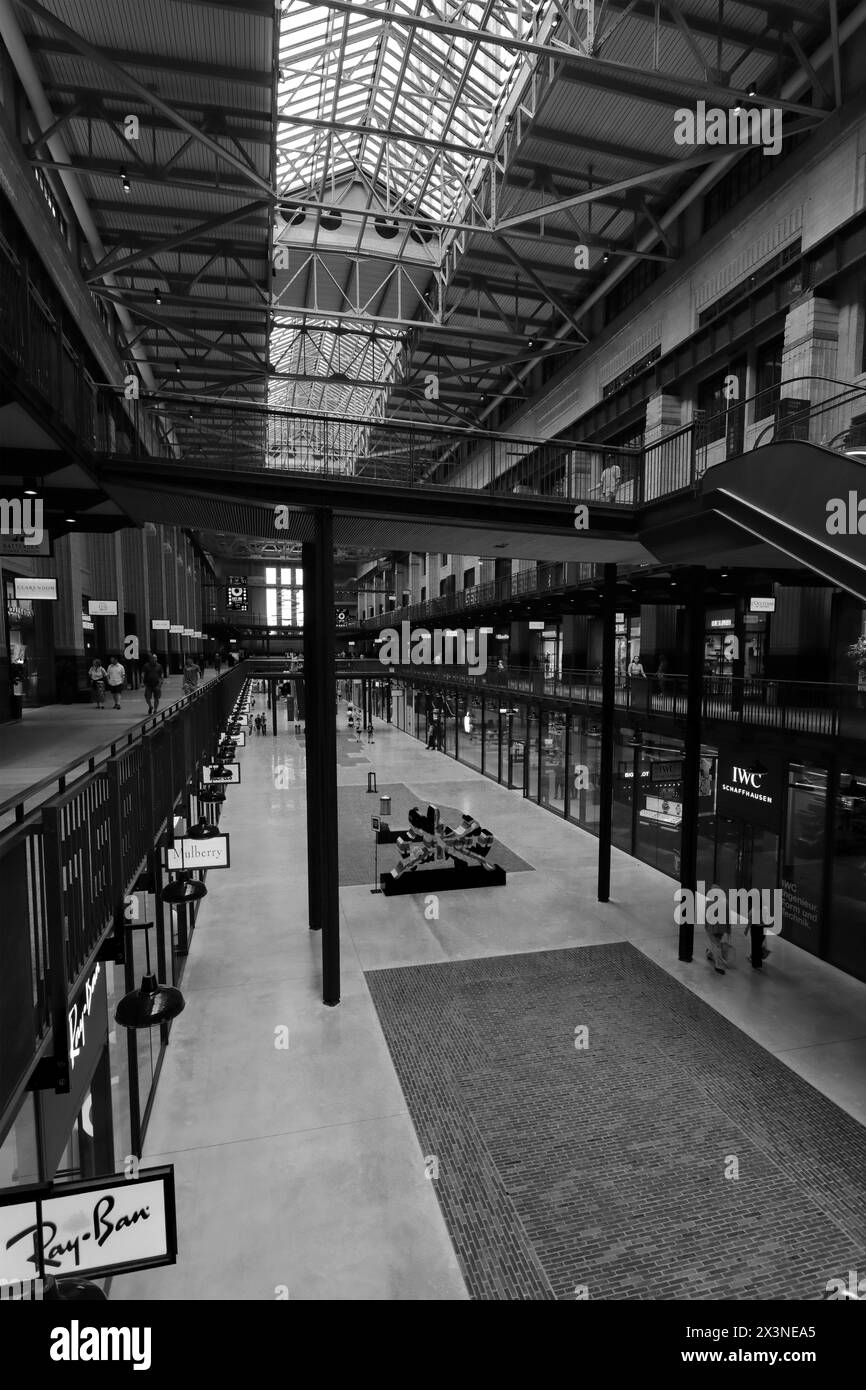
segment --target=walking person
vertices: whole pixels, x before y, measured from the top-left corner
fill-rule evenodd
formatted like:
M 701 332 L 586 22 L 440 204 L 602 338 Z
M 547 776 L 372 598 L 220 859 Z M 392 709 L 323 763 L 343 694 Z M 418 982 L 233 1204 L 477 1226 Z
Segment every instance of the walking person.
M 621 469 L 618 464 L 614 463 L 606 466 L 602 471 L 598 489 L 604 501 L 611 503 L 615 502 L 622 476 Z
M 200 672 L 197 664 L 190 654 L 186 658 L 183 674 L 182 692 L 186 696 L 191 695 L 197 687 L 200 679 Z
M 114 655 L 111 659 L 107 671 L 107 684 L 114 701 L 113 709 L 121 709 L 120 697 L 126 683 L 126 671 L 118 656 Z
M 646 675 L 645 670 L 641 661 L 639 653 L 631 658 L 628 668 L 628 676 L 632 679 L 645 679 Z
M 143 672 L 143 683 L 146 702 L 149 713 L 156 713 L 160 702 L 164 673 L 162 666 L 158 661 L 155 653 L 151 652 L 148 657 Z
M 368 722 L 366 731 L 368 744 L 374 743 L 374 727 L 371 717 Z
M 105 689 L 108 679 L 107 673 L 99 658 L 94 657 L 88 672 L 88 676 L 96 708 L 103 709 Z
M 705 932 L 708 940 L 707 959 L 711 960 L 717 973 L 725 975 L 725 963 L 731 952 L 730 923 L 726 922 L 718 922 L 713 924 L 705 923 Z
M 216 677 L 219 677 L 221 671 L 222 661 L 222 654 L 219 650 L 214 657 L 214 668 Z

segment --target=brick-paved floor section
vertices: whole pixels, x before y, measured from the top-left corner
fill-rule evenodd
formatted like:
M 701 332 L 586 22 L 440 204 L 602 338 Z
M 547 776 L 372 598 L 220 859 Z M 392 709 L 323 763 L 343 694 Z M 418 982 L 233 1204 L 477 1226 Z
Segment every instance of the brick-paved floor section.
M 479 1299 L 823 1299 L 828 1278 L 866 1270 L 866 1130 L 630 945 L 624 943 L 368 972 L 367 978 L 424 1153 L 437 1156 L 440 1176 L 433 1182 L 471 1295 Z M 588 1030 L 588 1047 L 576 1048 L 581 1026 Z

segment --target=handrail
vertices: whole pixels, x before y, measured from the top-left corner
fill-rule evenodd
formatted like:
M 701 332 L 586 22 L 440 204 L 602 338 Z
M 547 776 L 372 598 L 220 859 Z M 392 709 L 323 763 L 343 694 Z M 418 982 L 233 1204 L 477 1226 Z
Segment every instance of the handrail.
M 67 790 L 67 776 L 78 769 L 82 769 L 80 777 L 88 775 L 96 770 L 97 765 L 116 755 L 118 750 L 132 746 L 182 707 L 195 702 L 214 683 L 209 680 L 205 685 L 198 687 L 192 694 L 184 696 L 170 704 L 153 716 L 149 716 L 128 728 L 125 733 L 110 741 L 85 752 L 78 757 L 39 781 L 30 785 L 24 793 L 18 792 L 0 803 L 0 820 L 14 808 L 16 824 L 20 824 L 25 816 L 25 804 L 42 791 L 58 783 L 57 792 L 62 793 Z M 224 679 L 234 667 L 214 677 L 215 682 Z

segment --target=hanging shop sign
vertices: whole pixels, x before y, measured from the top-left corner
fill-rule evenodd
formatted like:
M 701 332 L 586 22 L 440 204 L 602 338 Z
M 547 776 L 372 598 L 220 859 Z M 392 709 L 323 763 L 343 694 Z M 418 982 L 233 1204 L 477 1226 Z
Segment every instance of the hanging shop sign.
M 749 821 L 775 831 L 780 828 L 784 791 L 781 759 L 752 748 L 740 746 L 720 747 L 717 768 L 717 812 L 720 816 Z
M 158 619 L 153 619 L 151 622 L 151 626 L 153 630 L 162 631 L 166 631 L 170 630 L 170 620 Z
M 230 867 L 230 850 L 228 833 L 205 838 L 183 837 L 175 838 L 173 846 L 166 849 L 165 858 L 165 869 L 170 872 L 185 870 Z
M 752 596 L 749 600 L 749 611 L 752 613 L 774 613 L 776 610 L 776 601 L 775 597 Z
M 88 611 L 90 617 L 103 616 L 118 616 L 118 605 L 117 600 L 88 600 Z
M 0 534 L 0 558 L 10 558 L 20 556 L 50 558 L 52 553 L 50 537 L 45 533 L 37 542 L 35 536 L 27 537 L 22 533 L 15 535 L 8 535 Z
M 729 617 L 719 618 L 718 617 L 710 619 L 710 629 L 730 629 L 735 626 L 733 617 Z
M 76 1183 L 46 1184 L 0 1192 L 0 1281 L 18 1283 L 38 1277 L 105 1276 L 173 1264 L 178 1256 L 173 1165 L 140 1170 L 134 1179 L 121 1174 Z
M 108 1019 L 106 975 L 104 966 L 98 961 L 82 985 L 69 1000 L 66 1013 L 67 1020 L 65 1044 L 66 1056 L 62 1057 L 62 1049 L 58 1048 L 57 1062 L 66 1064 L 70 1087 L 66 1092 L 42 1088 L 37 1094 L 43 1149 L 47 1171 L 53 1172 L 59 1163 L 68 1143 L 78 1114 L 87 1103 L 88 1093 L 106 1046 L 108 1035 Z
M 14 582 L 14 595 L 16 599 L 41 600 L 57 600 L 57 580 L 52 578 L 29 578 L 15 577 Z
M 182 635 L 186 637 L 195 637 L 196 635 L 194 630 L 190 628 L 182 628 Z
M 240 784 L 240 764 L 236 762 L 228 762 L 219 764 L 203 765 L 201 772 L 203 785 L 224 784 L 236 785 Z
M 183 635 L 184 629 L 182 624 L 169 624 L 169 632 L 172 634 Z

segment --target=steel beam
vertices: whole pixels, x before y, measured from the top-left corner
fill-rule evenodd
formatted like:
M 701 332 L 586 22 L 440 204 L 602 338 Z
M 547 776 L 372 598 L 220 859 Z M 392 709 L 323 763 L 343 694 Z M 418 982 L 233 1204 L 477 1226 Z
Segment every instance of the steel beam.
M 111 74 L 124 90 L 135 93 L 149 106 L 162 112 L 179 128 L 191 135 L 217 156 L 241 172 L 245 178 L 266 193 L 269 199 L 276 196 L 269 182 L 251 171 L 241 159 L 225 148 L 184 117 L 177 109 L 157 95 L 110 58 L 34 0 L 16 0 L 16 2 L 41 21 L 50 29 L 63 35 L 76 51 Z

